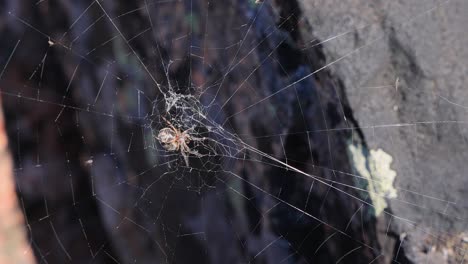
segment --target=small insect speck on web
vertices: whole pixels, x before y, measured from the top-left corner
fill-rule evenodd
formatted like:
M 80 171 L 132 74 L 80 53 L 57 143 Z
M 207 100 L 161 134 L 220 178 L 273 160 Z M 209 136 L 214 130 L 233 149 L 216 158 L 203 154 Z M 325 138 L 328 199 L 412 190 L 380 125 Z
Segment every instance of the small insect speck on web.
M 55 45 L 55 41 L 54 43 L 49 37 L 48 42 L 49 46 L 51 46 Z

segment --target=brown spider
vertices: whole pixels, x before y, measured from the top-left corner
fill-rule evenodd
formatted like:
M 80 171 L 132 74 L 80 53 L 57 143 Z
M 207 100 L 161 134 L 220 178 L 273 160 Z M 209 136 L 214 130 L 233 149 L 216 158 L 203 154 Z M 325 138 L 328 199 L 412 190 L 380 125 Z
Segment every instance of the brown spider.
M 203 138 L 192 137 L 189 133 L 194 128 L 190 128 L 182 132 L 176 128 L 168 121 L 163 117 L 164 120 L 168 123 L 169 127 L 166 127 L 160 130 L 157 137 L 158 140 L 167 151 L 180 151 L 188 168 L 189 165 L 188 156 L 190 154 L 194 155 L 198 157 L 202 157 L 202 155 L 196 151 L 189 148 L 188 145 L 191 141 L 202 141 L 205 139 Z

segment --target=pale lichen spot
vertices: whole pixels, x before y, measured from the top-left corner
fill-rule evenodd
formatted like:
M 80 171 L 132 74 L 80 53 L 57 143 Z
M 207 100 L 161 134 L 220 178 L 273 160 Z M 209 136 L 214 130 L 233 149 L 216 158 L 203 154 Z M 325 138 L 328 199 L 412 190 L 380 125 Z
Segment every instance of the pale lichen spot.
M 393 186 L 397 173 L 390 168 L 393 161 L 393 157 L 381 149 L 367 151 L 362 145 L 348 144 L 348 152 L 352 161 L 352 164 L 356 172 L 367 180 L 367 186 L 364 186 L 368 193 L 374 207 L 375 215 L 379 216 L 388 205 L 386 199 L 392 199 L 397 197 L 397 191 Z

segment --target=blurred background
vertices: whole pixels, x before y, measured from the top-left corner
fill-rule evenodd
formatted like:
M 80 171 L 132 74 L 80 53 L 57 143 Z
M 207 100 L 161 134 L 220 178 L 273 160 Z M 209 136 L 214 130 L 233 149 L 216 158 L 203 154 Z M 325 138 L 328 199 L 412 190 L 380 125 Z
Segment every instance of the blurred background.
M 465 28 L 468 22 L 468 2 L 461 0 L 376 1 L 298 0 L 141 0 L 137 1 L 109 0 L 0 0 L 0 117 L 0 263 L 466 263 L 468 245 L 467 108 L 468 35 Z M 188 144 L 202 156 L 190 155 L 187 165 L 180 152 L 168 151 L 155 139 L 160 129 L 171 126 L 205 140 Z

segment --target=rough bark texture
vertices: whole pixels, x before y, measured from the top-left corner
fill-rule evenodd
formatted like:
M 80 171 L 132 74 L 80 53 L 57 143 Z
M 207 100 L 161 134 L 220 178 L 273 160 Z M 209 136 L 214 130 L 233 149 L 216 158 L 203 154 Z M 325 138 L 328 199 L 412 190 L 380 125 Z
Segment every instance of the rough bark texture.
M 398 191 L 398 200 L 388 200 L 389 208 L 394 215 L 413 221 L 416 225 L 394 220 L 389 231 L 398 234 L 403 234 L 402 249 L 407 259 L 417 263 L 428 261 L 439 263 L 452 261 L 460 262 L 466 249 L 463 237 L 467 230 L 467 216 L 468 211 L 466 165 L 468 154 L 466 150 L 468 93 L 466 89 L 468 64 L 468 36 L 466 32 L 468 2 L 464 1 L 325 1 L 300 1 L 304 16 L 313 31 L 303 31 L 306 40 L 324 40 L 334 36 L 341 36 L 324 44 L 324 52 L 329 63 L 349 54 L 346 58 L 330 68 L 334 76 L 341 80 L 351 108 L 364 136 L 365 141 L 370 149 L 382 149 L 393 157 L 392 166 L 397 173 L 395 185 L 403 190 Z M 418 195 L 404 190 L 411 190 L 427 196 Z M 412 206 L 407 203 L 424 206 Z M 398 86 L 394 85 L 398 78 Z
M 0 30 L 6 41 L 1 43 L 2 61 L 6 61 L 17 40 L 21 42 L 2 79 L 8 133 L 15 159 L 15 173 L 19 198 L 24 199 L 33 250 L 38 260 L 50 263 L 107 263 L 114 260 L 123 263 L 323 263 L 362 263 L 419 262 L 424 258 L 438 262 L 459 261 L 463 251 L 462 237 L 466 229 L 466 203 L 462 198 L 467 179 L 462 173 L 465 152 L 466 127 L 458 123 L 423 123 L 429 120 L 464 120 L 465 108 L 453 104 L 452 98 L 467 99 L 463 91 L 465 60 L 459 58 L 466 50 L 463 37 L 457 37 L 453 24 L 461 25 L 464 18 L 456 12 L 467 5 L 460 1 L 438 6 L 427 0 L 423 5 L 360 1 L 272 1 L 257 5 L 250 1 L 162 1 L 145 6 L 145 1 L 93 1 L 51 0 L 34 5 L 25 0 L 2 2 L 5 13 Z M 133 117 L 165 115 L 162 106 L 145 100 L 138 104 L 140 96 L 161 101 L 161 94 L 152 79 L 142 67 L 139 57 L 159 83 L 168 88 L 168 78 L 181 94 L 201 94 L 201 103 L 209 108 L 207 115 L 252 146 L 319 179 L 314 179 L 277 166 L 269 166 L 266 159 L 251 151 L 245 160 L 224 157 L 216 163 L 224 172 L 208 172 L 202 160 L 190 159 L 193 170 L 175 170 L 161 165 L 166 153 L 146 148 L 148 137 L 145 120 Z M 396 179 L 387 184 L 379 199 L 361 189 L 368 188 L 363 173 L 380 182 L 382 166 L 388 175 L 396 171 Z M 316 44 L 346 31 L 350 32 L 323 46 Z M 447 237 L 427 234 L 432 229 L 447 232 Z M 332 66 L 323 67 L 346 54 L 350 57 Z M 161 64 L 173 60 L 168 77 Z M 41 67 L 47 53 L 45 71 L 30 75 Z M 433 37 L 438 29 L 445 36 L 436 42 Z M 396 187 L 398 199 L 386 199 L 381 196 L 392 196 Z M 130 49 L 120 34 L 126 38 L 138 57 Z M 189 89 L 191 83 L 206 90 Z M 154 122 L 156 131 L 166 124 Z M 395 215 L 419 223 L 413 225 Z M 222 82 L 215 104 L 211 103 Z M 361 161 L 365 163 L 368 171 L 362 171 Z M 424 204 L 424 209 L 407 203 Z

